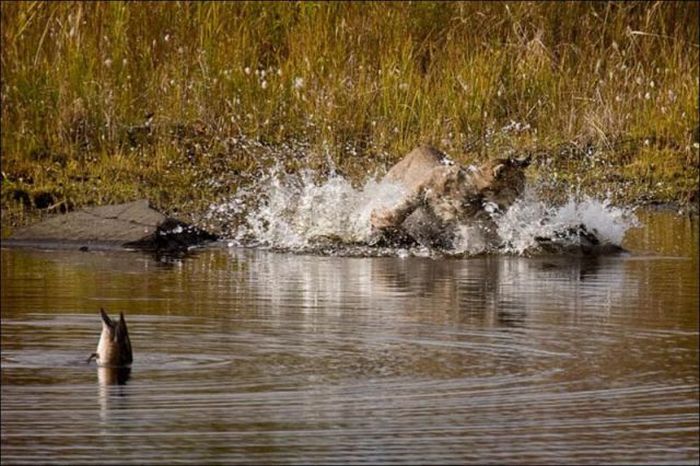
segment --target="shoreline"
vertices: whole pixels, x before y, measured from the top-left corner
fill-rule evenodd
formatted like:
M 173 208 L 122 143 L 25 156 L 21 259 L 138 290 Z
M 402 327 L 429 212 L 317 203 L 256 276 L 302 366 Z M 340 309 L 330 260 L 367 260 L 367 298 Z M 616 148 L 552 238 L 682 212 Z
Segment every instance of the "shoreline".
M 40 208 L 31 203 L 26 202 L 32 195 L 25 191 L 18 200 L 3 183 L 2 192 L 2 214 L 0 224 L 2 233 L 0 239 L 5 240 L 16 230 L 38 223 L 57 214 L 63 214 L 83 209 L 129 202 L 146 197 L 150 199 L 156 208 L 167 215 L 174 215 L 194 225 L 202 226 L 204 214 L 209 206 L 230 199 L 235 194 L 207 193 L 198 199 L 178 189 L 174 189 L 180 196 L 190 198 L 184 202 L 176 198 L 170 204 L 166 200 L 168 196 L 155 196 L 151 199 L 148 190 L 129 197 L 106 193 L 102 193 L 91 198 L 84 194 L 75 199 L 57 199 L 50 205 Z M 680 216 L 689 216 L 697 218 L 700 214 L 700 205 L 696 199 L 686 200 L 673 199 L 669 200 L 656 198 L 636 199 L 624 192 L 624 188 L 614 189 L 616 196 L 610 200 L 610 206 L 657 211 L 671 212 Z M 563 189 L 559 186 L 555 188 L 538 186 L 536 179 L 533 185 L 535 190 L 542 199 L 556 206 L 572 189 Z M 592 186 L 580 185 L 578 193 L 597 199 L 604 198 L 593 194 L 595 192 L 605 192 L 606 190 Z M 168 190 L 158 186 L 156 191 L 161 194 Z M 43 191 L 34 196 L 41 199 Z
M 114 204 L 88 204 L 77 206 L 63 213 L 51 212 L 44 209 L 35 209 L 22 212 L 21 222 L 7 226 L 9 219 L 3 207 L 2 216 L 2 233 L 0 239 L 4 245 L 14 247 L 51 247 L 56 246 L 69 249 L 73 246 L 84 245 L 85 241 L 78 240 L 74 241 L 66 240 L 58 241 L 26 240 L 9 238 L 14 232 L 34 226 L 46 220 L 70 213 L 92 208 L 113 206 Z M 700 216 L 700 205 L 696 203 L 683 203 L 676 201 L 661 201 L 653 200 L 647 201 L 641 201 L 630 203 L 611 203 L 610 206 L 629 208 L 635 211 L 640 210 L 655 212 L 667 212 L 679 217 L 687 216 L 696 221 Z M 196 227 L 202 227 L 202 214 L 197 212 L 187 212 L 177 208 L 165 209 L 161 208 L 160 210 L 166 214 L 173 212 L 178 212 L 179 217 L 185 219 Z M 95 241 L 87 245 L 90 250 L 104 250 L 125 249 L 119 242 L 111 241 Z M 227 240 L 223 235 L 219 240 Z M 216 229 L 210 230 L 217 234 Z M 556 205 L 556 201 L 551 204 Z

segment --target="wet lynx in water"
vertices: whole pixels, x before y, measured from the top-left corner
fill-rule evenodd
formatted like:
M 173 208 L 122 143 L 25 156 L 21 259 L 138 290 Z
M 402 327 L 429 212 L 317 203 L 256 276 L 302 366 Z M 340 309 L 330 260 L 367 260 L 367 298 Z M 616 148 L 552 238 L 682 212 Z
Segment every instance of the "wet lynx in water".
M 525 186 L 525 169 L 530 163 L 530 159 L 498 159 L 487 162 L 479 167 L 461 167 L 453 162 L 444 154 L 430 146 L 422 146 L 414 150 L 392 167 L 383 180 L 401 185 L 406 189 L 406 195 L 390 208 L 372 212 L 371 219 L 372 226 L 386 236 L 397 238 L 407 235 L 425 246 L 450 248 L 457 226 L 479 223 L 487 234 L 495 235 L 494 228 L 488 210 L 506 210 L 523 191 Z
M 129 365 L 133 362 L 132 350 L 125 319 L 123 313 L 120 313 L 120 317 L 118 321 L 113 321 L 101 307 L 100 312 L 102 320 L 102 330 L 96 353 L 93 353 L 88 359 L 88 363 L 94 358 L 100 366 L 119 367 L 124 367 Z

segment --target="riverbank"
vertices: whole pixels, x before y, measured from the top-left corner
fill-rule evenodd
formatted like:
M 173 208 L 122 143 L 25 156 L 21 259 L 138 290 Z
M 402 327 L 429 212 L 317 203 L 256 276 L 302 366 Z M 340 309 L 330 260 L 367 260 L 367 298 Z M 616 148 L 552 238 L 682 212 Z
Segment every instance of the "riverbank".
M 532 183 L 553 200 L 573 190 L 627 205 L 657 203 L 696 207 L 698 199 L 698 3 L 616 3 L 352 3 L 39 3 L 3 3 L 2 8 L 2 186 L 0 192 L 3 236 L 47 213 L 148 198 L 161 210 L 197 222 L 210 204 L 221 201 L 277 162 L 290 171 L 309 167 L 321 176 L 336 170 L 354 182 L 381 172 L 418 144 L 431 143 L 461 162 L 478 161 L 508 153 L 533 153 Z
M 148 198 L 154 206 L 168 215 L 173 215 L 220 234 L 222 225 L 208 222 L 206 214 L 212 205 L 232 200 L 239 190 L 247 189 L 276 166 L 277 173 L 293 173 L 301 169 L 311 169 L 319 180 L 332 176 L 343 176 L 357 186 L 363 184 L 367 177 L 380 176 L 397 159 L 386 153 L 342 158 L 336 161 L 324 153 L 315 151 L 310 144 L 296 143 L 273 145 L 239 138 L 227 141 L 230 153 L 198 154 L 206 163 L 195 163 L 186 155 L 161 167 L 157 155 L 157 147 L 143 148 L 139 154 L 128 157 L 114 157 L 93 165 L 86 171 L 55 171 L 52 178 L 45 175 L 42 184 L 37 186 L 30 182 L 3 182 L 2 225 L 3 237 L 7 237 L 16 229 L 38 221 L 53 213 L 70 211 L 87 206 L 116 204 L 131 201 L 135 198 Z M 528 171 L 528 182 L 542 198 L 554 203 L 569 199 L 572 193 L 608 200 L 611 205 L 652 207 L 692 215 L 698 215 L 698 186 L 691 168 L 669 172 L 653 170 L 638 173 L 635 166 L 616 166 L 610 160 L 617 155 L 604 148 L 580 147 L 572 143 L 549 150 L 490 149 L 489 154 L 494 157 L 503 153 L 532 154 L 535 161 Z M 479 159 L 478 154 L 464 155 L 449 153 L 460 163 L 470 163 Z M 362 170 L 363 160 L 376 160 L 374 168 Z M 201 142 L 217 140 L 216 136 L 202 135 Z M 630 140 L 626 145 L 633 150 L 639 150 Z M 641 150 L 662 150 L 644 145 Z

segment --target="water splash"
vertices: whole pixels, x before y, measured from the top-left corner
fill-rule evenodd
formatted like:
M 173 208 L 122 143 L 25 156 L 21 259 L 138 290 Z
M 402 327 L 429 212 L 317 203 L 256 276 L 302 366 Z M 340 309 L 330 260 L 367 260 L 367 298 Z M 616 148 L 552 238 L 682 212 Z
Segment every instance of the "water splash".
M 594 234 L 602 245 L 621 246 L 626 231 L 631 228 L 640 226 L 632 208 L 610 206 L 609 199 L 600 200 L 587 196 L 570 195 L 563 205 L 549 205 L 537 197 L 534 189 L 530 189 L 506 211 L 496 218 L 498 226 L 498 235 L 503 241 L 502 251 L 521 255 L 541 251 L 541 238 L 558 238 L 561 245 L 565 247 L 578 247 L 583 239 L 578 233 L 582 227 L 587 231 Z
M 370 177 L 360 188 L 354 188 L 348 179 L 334 173 L 324 181 L 318 181 L 317 173 L 307 169 L 296 175 L 283 175 L 276 168 L 252 188 L 241 193 L 223 209 L 231 208 L 230 213 L 241 214 L 245 206 L 251 207 L 244 215 L 244 220 L 232 238 L 239 244 L 299 250 L 313 247 L 323 242 L 333 241 L 340 243 L 361 243 L 369 241 L 371 234 L 369 216 L 374 209 L 386 205 L 403 194 L 401 188 L 395 185 L 382 185 Z M 221 213 L 222 206 L 216 208 Z
M 435 252 L 422 247 L 407 249 L 395 249 L 372 247 L 374 240 L 370 223 L 370 214 L 375 209 L 388 207 L 406 193 L 400 185 L 378 181 L 378 176 L 369 175 L 361 185 L 355 186 L 346 178 L 336 173 L 323 177 L 311 170 L 304 170 L 297 174 L 287 174 L 277 165 L 247 188 L 241 189 L 229 201 L 211 206 L 207 218 L 216 218 L 228 226 L 225 233 L 232 245 L 261 247 L 302 252 L 318 252 L 332 254 L 386 255 L 429 255 Z M 499 239 L 494 245 L 478 225 L 460 225 L 452 250 L 439 252 L 454 255 L 472 255 L 486 253 L 515 254 L 520 255 L 541 253 L 541 238 L 555 238 L 564 247 L 577 247 L 582 240 L 577 232 L 581 229 L 593 233 L 601 243 L 620 246 L 626 230 L 638 225 L 632 209 L 611 206 L 609 201 L 571 195 L 564 204 L 553 206 L 538 198 L 536 190 L 531 188 L 505 213 L 491 212 Z

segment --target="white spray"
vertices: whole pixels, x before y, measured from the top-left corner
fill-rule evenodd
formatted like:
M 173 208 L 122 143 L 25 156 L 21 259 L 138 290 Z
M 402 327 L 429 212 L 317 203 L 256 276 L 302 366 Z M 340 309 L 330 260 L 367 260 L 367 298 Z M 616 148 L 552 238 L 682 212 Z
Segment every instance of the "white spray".
M 234 245 L 249 245 L 297 251 L 311 251 L 330 241 L 337 245 L 370 243 L 372 239 L 370 215 L 374 209 L 389 206 L 404 194 L 403 188 L 395 184 L 378 182 L 375 177 L 369 176 L 362 185 L 356 187 L 342 175 L 334 174 L 320 181 L 314 172 L 306 170 L 292 176 L 276 168 L 259 179 L 255 185 L 239 191 L 231 200 L 210 207 L 209 215 L 237 224 L 230 238 Z M 537 249 L 537 238 L 548 237 L 582 225 L 604 244 L 621 245 L 626 230 L 638 224 L 632 209 L 611 206 L 607 200 L 598 200 L 585 196 L 579 199 L 573 195 L 562 205 L 552 206 L 539 199 L 534 190 L 530 189 L 504 213 L 492 212 L 502 244 L 497 252 L 518 255 L 530 253 Z M 467 225 L 461 227 L 452 254 L 469 255 L 488 252 L 488 245 L 478 228 Z M 367 246 L 362 253 L 373 256 L 372 248 Z M 424 249 L 418 248 L 413 254 L 425 254 Z M 395 251 L 396 255 L 405 255 L 404 249 Z M 569 240 L 574 244 L 578 239 L 572 236 Z

